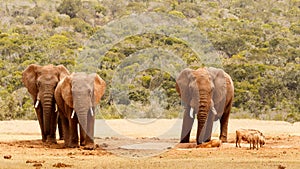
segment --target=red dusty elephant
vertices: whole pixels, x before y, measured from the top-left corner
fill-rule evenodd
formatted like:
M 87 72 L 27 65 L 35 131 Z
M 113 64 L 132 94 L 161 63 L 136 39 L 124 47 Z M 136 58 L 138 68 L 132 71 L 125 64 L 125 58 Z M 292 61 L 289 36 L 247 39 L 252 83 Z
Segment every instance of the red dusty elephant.
M 25 86 L 28 90 L 32 97 L 34 104 L 35 109 L 41 130 L 42 137 L 42 141 L 45 142 L 56 143 L 56 132 L 57 118 L 58 116 L 55 107 L 54 92 L 57 85 L 59 81 L 69 74 L 69 71 L 62 65 L 55 66 L 50 64 L 50 65 L 41 66 L 34 64 L 30 64 L 22 73 L 22 81 Z M 60 135 L 62 138 L 62 132 L 61 127 L 59 124 Z

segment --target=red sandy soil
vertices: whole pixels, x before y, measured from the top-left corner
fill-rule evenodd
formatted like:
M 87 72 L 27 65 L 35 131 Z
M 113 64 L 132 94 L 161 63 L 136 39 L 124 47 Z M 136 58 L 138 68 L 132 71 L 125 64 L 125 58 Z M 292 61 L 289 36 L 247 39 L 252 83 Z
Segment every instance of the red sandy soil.
M 71 149 L 63 149 L 63 141 L 58 141 L 58 144 L 52 145 L 42 143 L 39 133 L 37 122 L 33 121 L 8 121 L 0 122 L 0 168 L 97 168 L 186 168 L 264 168 L 281 169 L 300 168 L 300 125 L 297 123 L 292 124 L 284 122 L 263 121 L 255 120 L 230 120 L 228 143 L 224 143 L 218 148 L 169 148 L 154 155 L 144 150 L 131 150 L 123 149 L 117 146 L 126 143 L 133 143 L 133 141 L 125 138 L 118 138 L 114 137 L 100 138 L 95 141 L 100 145 L 94 150 L 84 150 L 83 147 Z M 248 143 L 243 143 L 241 148 L 235 148 L 235 130 L 239 128 L 255 128 L 261 130 L 266 137 L 266 145 L 258 150 L 250 150 Z M 141 143 L 151 141 L 157 143 L 161 142 L 178 143 L 177 139 L 165 139 L 141 137 L 137 137 L 134 143 Z M 151 156 L 139 158 L 136 154 L 144 154 L 147 153 Z

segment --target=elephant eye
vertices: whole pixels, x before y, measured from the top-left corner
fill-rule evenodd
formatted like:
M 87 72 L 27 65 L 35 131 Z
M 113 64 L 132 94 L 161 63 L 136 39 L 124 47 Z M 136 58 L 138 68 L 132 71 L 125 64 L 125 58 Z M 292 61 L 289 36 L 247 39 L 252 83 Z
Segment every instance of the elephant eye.
M 39 80 L 36 84 L 39 88 L 41 84 L 41 83 Z
M 37 77 L 43 76 L 41 75 L 43 74 L 41 70 L 37 70 L 36 73 Z

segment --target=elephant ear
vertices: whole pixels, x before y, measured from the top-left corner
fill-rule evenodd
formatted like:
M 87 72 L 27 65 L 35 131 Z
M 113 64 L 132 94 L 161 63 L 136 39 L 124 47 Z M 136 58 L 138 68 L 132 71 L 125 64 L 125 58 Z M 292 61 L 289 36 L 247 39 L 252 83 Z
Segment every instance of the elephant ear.
M 214 87 L 213 86 L 212 96 L 214 107 L 216 111 L 218 114 L 222 114 L 224 110 L 226 99 L 226 95 L 227 91 L 226 84 L 225 72 L 221 69 L 210 67 L 207 69 L 211 77 Z
M 72 79 L 73 75 L 69 75 L 71 76 L 67 76 L 60 82 L 59 82 L 61 89 L 61 94 L 63 99 L 67 105 L 71 108 L 73 108 L 73 104 L 72 91 L 71 92 L 72 86 Z
M 176 89 L 180 96 L 183 102 L 187 103 L 188 105 L 191 99 L 191 95 L 189 87 L 192 76 L 193 76 L 192 73 L 193 70 L 189 68 L 187 68 L 182 71 L 181 72 L 176 80 Z
M 30 94 L 32 95 L 33 99 L 36 99 L 38 91 L 36 84 L 37 76 L 37 71 L 41 66 L 34 64 L 30 64 L 22 73 L 22 81 L 25 86 Z
M 55 67 L 58 69 L 59 75 L 59 80 L 63 80 L 62 79 L 70 74 L 68 70 L 62 65 L 59 65 Z
M 95 74 L 94 77 L 94 101 L 93 105 L 94 103 L 93 107 L 94 106 L 98 103 L 99 103 L 99 102 L 101 98 L 104 94 L 106 88 L 106 84 L 105 82 L 99 75 Z

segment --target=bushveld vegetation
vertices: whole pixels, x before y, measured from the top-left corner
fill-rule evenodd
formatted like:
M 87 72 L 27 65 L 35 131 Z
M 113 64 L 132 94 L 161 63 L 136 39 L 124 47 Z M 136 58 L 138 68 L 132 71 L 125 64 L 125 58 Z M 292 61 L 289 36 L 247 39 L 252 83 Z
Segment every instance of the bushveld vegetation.
M 15 119 L 36 119 L 35 114 L 30 96 L 21 82 L 21 72 L 30 64 L 34 63 L 42 65 L 49 64 L 63 64 L 72 72 L 80 64 L 77 59 L 89 39 L 106 24 L 120 17 L 147 12 L 167 13 L 187 20 L 196 26 L 203 35 L 212 43 L 222 62 L 219 66 L 231 75 L 235 86 L 235 98 L 232 113 L 232 118 L 250 118 L 280 120 L 292 122 L 300 121 L 300 0 L 268 0 L 264 1 L 222 0 L 195 0 L 191 1 L 179 0 L 90 0 L 57 0 L 53 1 L 39 0 L 4 0 L 0 5 L 0 85 L 0 120 Z M 108 84 L 108 89 L 101 103 L 101 117 L 108 118 L 124 118 L 115 109 L 110 93 L 112 78 L 117 67 L 125 58 L 138 51 L 146 48 L 157 47 L 174 51 L 179 56 L 183 58 L 190 67 L 201 66 L 201 61 L 196 61 L 194 53 L 182 40 L 165 36 L 150 33 L 128 37 L 117 44 L 102 56 L 101 66 L 97 67 L 96 71 Z M 175 90 L 175 78 L 166 72 L 155 69 L 149 69 L 135 75 L 134 81 L 129 88 L 129 100 L 139 103 L 142 109 L 149 104 L 150 92 L 160 85 L 167 97 L 163 103 L 165 114 L 161 118 L 172 118 L 178 115 L 180 100 Z M 155 112 L 151 112 L 142 117 L 153 117 Z

